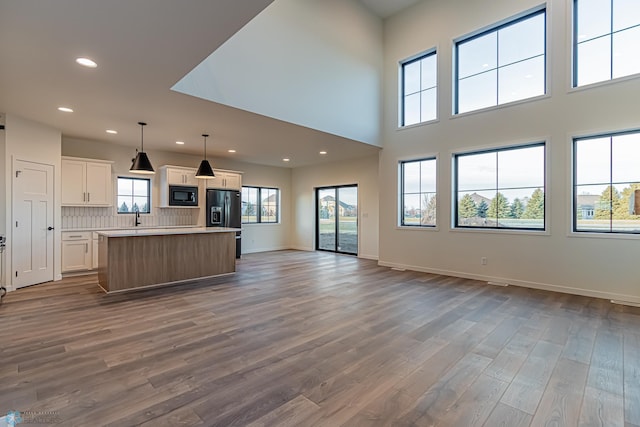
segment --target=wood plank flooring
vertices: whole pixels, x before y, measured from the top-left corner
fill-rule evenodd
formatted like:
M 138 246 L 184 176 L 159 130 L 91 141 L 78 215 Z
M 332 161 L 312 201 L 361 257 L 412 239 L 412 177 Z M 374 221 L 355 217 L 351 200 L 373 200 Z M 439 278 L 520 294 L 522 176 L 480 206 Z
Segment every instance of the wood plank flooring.
M 0 308 L 0 415 L 12 410 L 53 413 L 64 426 L 356 426 L 611 426 L 640 427 L 640 309 L 613 305 L 604 300 L 512 287 L 495 287 L 476 281 L 379 267 L 375 261 L 318 252 L 281 251 L 243 256 L 234 276 L 118 295 L 106 295 L 98 289 L 96 275 L 66 278 L 62 281 L 30 287 L 8 294 Z

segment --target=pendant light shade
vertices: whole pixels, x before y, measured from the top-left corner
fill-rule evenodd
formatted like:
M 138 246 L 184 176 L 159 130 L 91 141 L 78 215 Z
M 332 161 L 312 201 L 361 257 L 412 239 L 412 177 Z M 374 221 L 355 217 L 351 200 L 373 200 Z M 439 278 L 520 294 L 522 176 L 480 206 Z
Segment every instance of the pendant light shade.
M 204 158 L 201 162 L 197 171 L 195 177 L 201 179 L 211 179 L 215 177 L 213 170 L 206 157 L 206 138 L 210 135 L 206 134 L 203 134 L 204 140 Z
M 154 174 L 155 172 L 149 159 L 147 155 L 144 151 L 143 130 L 147 123 L 141 122 L 137 122 L 141 127 L 141 150 L 137 152 L 136 156 L 130 169 L 130 172 L 134 173 L 145 174 Z

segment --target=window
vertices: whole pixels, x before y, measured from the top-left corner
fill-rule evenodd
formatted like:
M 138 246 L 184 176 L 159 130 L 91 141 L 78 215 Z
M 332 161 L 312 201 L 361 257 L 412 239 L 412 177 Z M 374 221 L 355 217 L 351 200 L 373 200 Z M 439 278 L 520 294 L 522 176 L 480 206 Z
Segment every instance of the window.
M 142 213 L 150 213 L 150 179 L 144 178 L 117 177 L 117 200 L 118 214 L 139 212 Z
M 401 226 L 413 226 L 434 227 L 436 223 L 436 158 L 400 162 L 401 188 Z
M 545 230 L 545 143 L 538 143 L 529 145 L 454 155 L 455 173 L 455 217 L 454 222 L 456 227 L 467 228 L 518 229 Z
M 402 97 L 401 104 L 402 108 L 401 119 L 401 125 L 405 126 L 437 119 L 437 56 L 435 51 L 431 52 L 401 64 L 402 72 Z
M 242 186 L 242 223 L 277 223 L 279 220 L 279 192 L 278 188 L 248 187 Z
M 545 34 L 546 14 L 543 9 L 481 33 L 456 42 L 456 87 L 455 114 L 467 112 L 529 98 L 545 94 L 546 80 L 546 38 Z
M 637 166 L 640 162 L 640 131 L 634 131 L 574 139 L 573 148 L 574 173 L 573 210 L 573 231 L 611 233 L 640 233 L 640 170 Z
M 640 43 L 640 2 L 636 0 L 574 0 L 573 52 L 574 56 L 573 83 L 574 87 L 586 85 L 630 75 L 640 73 L 640 58 L 637 51 L 637 47 Z

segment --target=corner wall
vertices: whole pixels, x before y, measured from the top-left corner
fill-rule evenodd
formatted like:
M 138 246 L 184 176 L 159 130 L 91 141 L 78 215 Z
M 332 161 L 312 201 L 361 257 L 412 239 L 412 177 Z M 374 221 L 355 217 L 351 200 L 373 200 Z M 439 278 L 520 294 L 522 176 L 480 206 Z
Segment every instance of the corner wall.
M 640 280 L 637 274 L 638 238 L 630 239 L 589 235 L 570 235 L 571 201 L 571 136 L 600 132 L 640 128 L 636 97 L 640 90 L 640 78 L 635 77 L 579 90 L 570 89 L 571 52 L 571 2 L 552 0 L 547 1 L 548 51 L 548 97 L 452 118 L 453 39 L 500 21 L 539 5 L 539 1 L 521 0 L 498 0 L 478 8 L 471 8 L 466 0 L 430 0 L 422 2 L 385 22 L 385 107 L 383 128 L 384 146 L 380 163 L 380 193 L 390 200 L 380 209 L 380 264 L 485 280 L 493 280 L 526 286 L 600 297 L 640 302 Z M 452 208 L 452 151 L 535 141 L 546 140 L 549 157 L 547 199 L 548 234 L 453 230 L 451 226 Z M 426 154 L 438 154 L 438 231 L 401 229 L 397 227 L 398 163 L 399 159 L 418 158 Z M 434 123 L 398 130 L 398 61 L 434 47 L 438 48 L 439 120 Z M 488 265 L 481 265 L 480 257 L 487 257 Z

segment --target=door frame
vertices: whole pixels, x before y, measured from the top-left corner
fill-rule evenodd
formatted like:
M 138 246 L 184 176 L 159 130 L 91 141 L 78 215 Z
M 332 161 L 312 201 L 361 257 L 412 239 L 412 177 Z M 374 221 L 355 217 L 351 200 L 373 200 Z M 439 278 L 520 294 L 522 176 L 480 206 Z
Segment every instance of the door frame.
M 360 199 L 359 183 L 354 183 L 350 184 L 331 185 L 315 187 L 314 190 L 314 198 L 315 212 L 314 216 L 315 220 L 315 243 L 314 247 L 316 251 L 323 251 L 354 256 L 358 257 L 360 250 L 360 223 L 359 219 Z M 336 193 L 336 201 L 339 188 L 349 188 L 351 187 L 355 187 L 357 191 L 357 210 L 356 221 L 357 243 L 357 253 L 342 251 L 338 250 L 339 222 L 339 215 L 336 216 L 336 224 L 335 231 L 336 241 L 335 250 L 324 249 L 320 248 L 320 235 L 319 200 L 318 196 L 320 190 L 334 189 Z

